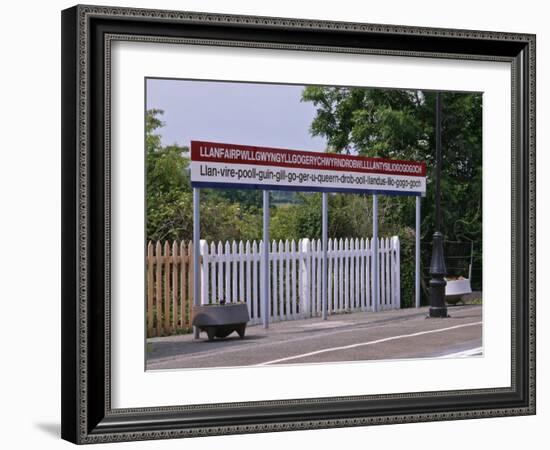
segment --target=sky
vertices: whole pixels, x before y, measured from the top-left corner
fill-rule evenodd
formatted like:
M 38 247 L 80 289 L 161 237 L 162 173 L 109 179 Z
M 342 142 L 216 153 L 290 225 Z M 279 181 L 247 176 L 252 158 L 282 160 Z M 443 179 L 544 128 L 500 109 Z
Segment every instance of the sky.
M 165 111 L 161 118 L 165 125 L 160 131 L 163 145 L 179 144 L 181 146 L 189 146 L 191 140 L 198 140 L 248 145 L 319 151 L 326 150 L 326 139 L 322 137 L 311 137 L 309 129 L 316 112 L 312 103 L 300 101 L 304 86 L 231 82 L 155 79 L 147 79 L 146 109 L 156 108 Z

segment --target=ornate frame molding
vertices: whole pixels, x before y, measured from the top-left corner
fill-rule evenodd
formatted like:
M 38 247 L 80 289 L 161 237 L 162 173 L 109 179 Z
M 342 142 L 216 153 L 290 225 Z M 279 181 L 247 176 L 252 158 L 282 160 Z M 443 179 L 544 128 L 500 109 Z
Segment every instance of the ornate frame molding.
M 62 434 L 64 438 L 79 443 L 90 443 L 323 428 L 535 414 L 535 35 L 523 34 L 294 19 L 91 6 L 77 6 L 63 12 L 63 203 L 63 378 L 71 381 L 63 386 Z M 110 393 L 110 86 L 111 43 L 116 40 L 299 50 L 499 61 L 511 62 L 513 75 L 512 116 L 513 191 L 512 226 L 512 335 L 512 384 L 510 388 L 351 397 L 339 397 L 246 403 L 111 410 Z M 253 407 L 278 409 L 291 406 L 305 408 L 359 400 L 366 402 L 396 399 L 413 406 L 420 399 L 453 397 L 461 399 L 512 394 L 517 398 L 503 406 L 499 403 L 470 409 L 440 410 L 385 414 L 374 411 L 354 415 L 352 409 L 337 418 L 327 412 L 324 417 L 305 420 L 237 421 L 230 423 L 219 421 L 204 425 L 210 411 L 223 409 L 235 411 Z M 140 32 L 119 32 L 129 23 L 143 31 L 153 22 L 171 29 L 193 26 L 197 33 L 228 33 L 227 39 L 206 36 L 198 37 L 154 36 Z M 234 40 L 229 32 L 233 26 L 253 34 L 263 30 L 283 41 L 295 37 L 311 43 Z M 329 34 L 336 34 L 343 42 L 350 33 L 376 41 L 373 47 L 330 45 Z M 98 128 L 90 111 L 99 108 L 95 103 L 99 84 L 103 89 L 101 101 L 104 123 Z M 192 410 L 201 414 L 201 425 L 185 419 L 170 426 L 170 420 Z M 95 374 L 89 368 L 98 365 L 98 357 L 89 353 L 101 343 L 104 366 Z M 91 149 L 91 141 L 103 145 L 103 155 L 98 162 Z M 452 52 L 441 51 L 441 39 L 455 44 Z M 320 41 L 310 40 L 311 30 L 326 32 Z M 497 43 L 494 53 L 483 52 L 483 43 Z M 99 386 L 104 386 L 101 402 L 91 401 Z M 401 49 L 386 44 L 397 37 L 405 43 Z M 98 294 L 96 279 L 103 272 L 102 289 Z M 99 372 L 104 375 L 103 383 L 95 381 Z M 99 313 L 102 323 L 90 318 Z

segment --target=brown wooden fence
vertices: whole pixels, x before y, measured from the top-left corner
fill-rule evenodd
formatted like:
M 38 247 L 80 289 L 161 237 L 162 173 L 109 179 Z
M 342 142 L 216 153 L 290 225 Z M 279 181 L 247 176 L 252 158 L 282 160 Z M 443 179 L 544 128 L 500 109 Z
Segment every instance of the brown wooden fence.
M 181 332 L 185 332 L 191 329 L 190 320 L 191 306 L 193 302 L 193 270 L 192 255 L 193 247 L 192 242 L 158 242 L 149 242 L 147 249 L 147 337 L 172 335 Z

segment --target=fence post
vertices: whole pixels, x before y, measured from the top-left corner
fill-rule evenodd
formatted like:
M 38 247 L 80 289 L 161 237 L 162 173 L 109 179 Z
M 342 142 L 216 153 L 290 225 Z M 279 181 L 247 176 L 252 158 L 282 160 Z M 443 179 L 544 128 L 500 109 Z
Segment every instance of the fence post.
M 300 288 L 300 316 L 305 318 L 311 315 L 310 302 L 310 291 L 309 287 L 310 279 L 309 273 L 310 241 L 307 237 L 300 241 L 300 263 L 301 267 L 300 269 L 301 273 L 300 280 L 301 285 Z
M 224 260 L 223 267 L 225 283 L 225 294 L 224 292 L 226 303 L 231 303 L 231 261 L 232 257 L 231 252 L 229 241 L 226 241 L 224 247 Z
M 271 261 L 271 274 L 272 280 L 271 284 L 272 294 L 271 300 L 272 308 L 272 320 L 280 320 L 281 311 L 284 310 L 283 305 L 279 306 L 278 293 L 278 281 L 277 277 L 278 273 L 278 249 L 276 241 L 272 241 L 270 245 L 271 245 L 270 257 Z
M 153 250 L 153 244 L 150 240 L 147 246 L 147 316 L 147 337 L 152 337 L 154 328 L 153 329 L 154 321 L 154 266 L 155 262 Z
M 250 241 L 247 240 L 245 245 L 246 273 L 246 293 L 245 298 L 251 320 L 253 319 L 252 308 L 252 261 Z
M 155 291 L 156 317 L 156 335 L 161 337 L 162 333 L 162 267 L 163 262 L 162 251 L 162 247 L 160 241 L 157 241 L 155 248 L 155 258 L 156 262 L 155 273 L 155 284 L 156 282 Z
M 296 253 L 297 255 L 296 248 L 295 240 L 291 240 L 291 254 L 290 261 L 286 263 L 291 263 L 291 272 L 292 294 L 292 299 L 288 298 L 287 301 L 287 309 L 292 312 L 295 316 L 298 308 L 297 303 L 297 289 L 300 289 L 297 285 L 296 278 Z
M 187 327 L 188 323 L 187 308 L 188 297 L 187 292 L 187 287 L 188 265 L 189 261 L 188 254 L 189 250 L 185 243 L 185 241 L 181 241 L 180 244 L 180 287 L 181 303 L 180 307 L 181 317 L 181 327 L 183 328 Z
M 365 257 L 364 261 L 365 267 L 365 312 L 371 307 L 372 303 L 371 278 L 371 255 L 372 249 L 370 243 L 370 241 L 367 237 L 365 240 Z
M 376 254 L 378 250 L 376 243 L 376 239 L 374 237 L 370 239 L 370 253 L 369 257 L 370 273 L 371 299 L 371 310 L 376 313 L 377 309 L 377 302 L 378 294 L 377 296 L 378 283 L 376 282 L 377 272 L 377 261 Z
M 165 241 L 164 248 L 163 260 L 164 284 L 164 289 L 163 293 L 164 297 L 164 310 L 163 312 L 164 316 L 163 325 L 164 331 L 164 335 L 171 335 L 170 324 L 170 268 L 171 264 L 170 245 L 168 241 Z
M 421 197 L 417 195 L 416 200 L 416 206 L 415 229 L 415 307 L 418 308 L 420 307 L 420 279 L 421 275 L 420 268 L 420 239 L 421 217 Z
M 391 271 L 390 273 L 391 265 L 391 255 L 390 240 L 387 238 L 385 238 L 385 245 L 384 243 L 385 253 L 384 260 L 385 266 L 384 271 L 385 269 L 386 282 L 385 280 L 386 296 L 386 300 L 387 308 L 390 309 L 392 308 L 391 289 Z
M 239 288 L 237 301 L 243 302 L 246 300 L 244 286 L 245 286 L 244 277 L 244 267 L 245 262 L 244 245 L 242 240 L 238 243 L 239 266 Z
M 192 309 L 194 298 L 194 282 L 195 278 L 194 273 L 194 245 L 193 241 L 189 241 L 188 248 L 188 268 L 189 272 L 188 281 L 188 290 L 187 315 L 188 325 L 191 325 L 192 319 Z
M 347 237 L 344 242 L 344 249 L 343 253 L 344 261 L 343 259 L 344 265 L 344 310 L 348 313 L 350 310 L 350 261 L 349 242 Z
M 178 326 L 179 321 L 178 320 L 179 311 L 178 304 L 179 295 L 178 282 L 178 268 L 180 263 L 180 259 L 178 253 L 178 245 L 176 241 L 173 241 L 172 248 L 172 333 L 176 333 Z
M 400 241 L 398 236 L 394 236 L 395 244 L 395 263 L 396 283 L 395 287 L 396 297 L 396 308 L 399 309 L 401 308 L 400 281 Z
M 378 263 L 379 271 L 379 277 L 378 275 L 379 283 L 379 300 L 378 304 L 379 310 L 384 310 L 387 302 L 386 296 L 385 283 L 385 268 L 384 264 L 386 259 L 385 256 L 385 239 L 380 237 L 379 242 L 378 253 L 378 257 L 379 265 Z
M 237 287 L 238 275 L 238 265 L 239 257 L 237 251 L 237 244 L 234 240 L 231 245 L 231 269 L 232 283 L 231 302 L 233 303 L 238 301 Z
M 258 264 L 259 260 L 258 247 L 256 240 L 252 242 L 251 254 L 252 274 L 252 305 L 254 313 L 254 323 L 259 323 L 260 319 L 259 314 L 258 289 Z
M 396 255 L 396 236 L 391 237 L 391 266 L 390 270 L 391 276 L 391 285 L 392 307 L 394 309 L 398 309 L 397 302 L 397 289 L 396 291 L 397 285 L 397 271 L 396 262 L 397 262 Z
M 201 296 L 200 305 L 209 304 L 209 270 L 208 245 L 206 240 L 201 239 L 199 246 L 200 252 L 199 257 L 201 262 L 200 267 L 200 278 L 201 288 L 200 292 Z
M 327 308 L 328 314 L 332 314 L 334 312 L 333 295 L 333 278 L 334 280 L 333 271 L 333 240 L 328 238 L 327 255 L 328 267 L 326 272 L 327 276 Z

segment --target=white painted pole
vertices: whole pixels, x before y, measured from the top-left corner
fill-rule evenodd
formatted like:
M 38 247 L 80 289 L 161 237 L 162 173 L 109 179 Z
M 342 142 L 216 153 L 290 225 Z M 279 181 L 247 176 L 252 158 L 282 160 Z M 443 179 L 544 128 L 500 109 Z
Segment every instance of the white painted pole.
M 373 235 L 372 258 L 372 283 L 374 295 L 373 298 L 373 307 L 374 311 L 378 311 L 380 302 L 379 281 L 379 268 L 378 237 L 378 198 L 377 194 L 373 194 L 373 211 L 372 215 L 373 219 Z
M 269 309 L 270 297 L 269 288 L 270 284 L 269 263 L 269 219 L 270 215 L 269 206 L 269 191 L 263 189 L 263 231 L 262 254 L 262 261 L 261 265 L 262 269 L 261 287 L 262 307 L 262 321 L 264 329 L 269 327 L 269 316 L 270 312 Z
M 328 298 L 327 285 L 328 253 L 328 194 L 325 192 L 322 193 L 322 319 L 327 321 L 328 311 Z
M 200 305 L 200 244 L 200 188 L 193 188 L 193 263 L 193 304 L 196 306 Z M 193 327 L 194 339 L 199 339 L 200 330 L 197 327 Z
M 310 278 L 310 272 L 309 268 L 310 262 L 310 242 L 308 238 L 303 238 L 300 242 L 300 246 L 299 250 L 300 254 L 300 318 L 311 317 Z
M 420 239 L 421 217 L 421 197 L 417 195 L 416 200 L 416 214 L 415 237 L 415 307 L 418 308 L 420 307 L 420 247 Z

